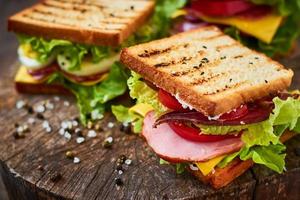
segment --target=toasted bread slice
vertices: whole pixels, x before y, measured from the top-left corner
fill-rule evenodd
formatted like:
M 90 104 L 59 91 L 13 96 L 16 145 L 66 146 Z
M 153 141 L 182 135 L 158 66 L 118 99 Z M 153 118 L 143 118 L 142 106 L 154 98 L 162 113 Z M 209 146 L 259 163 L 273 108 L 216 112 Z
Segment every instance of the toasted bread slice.
M 88 0 L 84 1 L 78 0 L 46 0 L 41 2 L 10 17 L 8 21 L 8 30 L 16 32 L 30 35 L 43 37 L 49 39 L 63 39 L 78 43 L 99 45 L 116 46 L 120 44 L 126 39 L 144 23 L 153 11 L 154 7 L 154 1 L 140 0 L 139 1 L 133 0 Z
M 211 185 L 216 189 L 218 189 L 224 187 L 232 182 L 233 180 L 241 175 L 251 167 L 253 166 L 254 162 L 251 160 L 242 161 L 238 159 L 235 159 L 225 167 L 223 168 L 217 168 L 212 172 L 206 176 L 203 175 L 200 171 L 200 170 L 195 171 L 190 169 L 189 170 L 191 173 L 203 182 Z M 295 133 L 288 131 L 286 131 L 282 136 L 280 140 L 281 142 L 285 142 L 292 138 L 292 137 L 296 135 Z
M 22 82 L 15 82 L 15 90 L 16 88 L 17 92 L 27 94 L 54 94 L 71 95 L 72 93 L 70 91 L 63 86 L 58 84 L 53 84 L 39 83 L 35 84 Z
M 251 50 L 223 33 L 216 26 L 209 26 L 183 33 L 167 38 L 123 49 L 121 56 L 121 60 L 126 66 L 140 74 L 147 80 L 151 82 L 175 96 L 180 102 L 186 104 L 200 112 L 212 116 L 222 114 L 240 106 L 241 104 L 250 102 L 276 92 L 286 89 L 291 83 L 293 72 L 284 68 L 281 64 L 272 60 L 263 54 Z

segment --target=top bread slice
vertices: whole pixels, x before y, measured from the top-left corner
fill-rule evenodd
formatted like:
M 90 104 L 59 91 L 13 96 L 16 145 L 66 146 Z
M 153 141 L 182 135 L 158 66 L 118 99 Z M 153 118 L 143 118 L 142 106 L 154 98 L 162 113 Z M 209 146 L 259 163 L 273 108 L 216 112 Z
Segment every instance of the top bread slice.
M 43 37 L 47 39 L 63 39 L 78 43 L 109 46 L 116 46 L 120 44 L 125 40 L 141 26 L 144 24 L 153 11 L 155 3 L 153 1 L 141 0 L 138 1 L 134 0 L 84 0 L 45 0 L 8 18 L 8 30 L 29 35 Z
M 286 89 L 291 83 L 293 72 L 284 68 L 281 64 L 272 60 L 265 55 L 252 50 L 242 45 L 237 41 L 226 35 L 215 26 L 209 26 L 178 34 L 171 37 L 146 43 L 123 49 L 121 55 L 121 60 L 126 66 L 140 74 L 147 80 L 151 82 L 175 96 L 180 102 L 189 106 L 209 116 L 215 116 L 232 110 L 238 107 L 242 104 L 256 100 L 266 96 Z

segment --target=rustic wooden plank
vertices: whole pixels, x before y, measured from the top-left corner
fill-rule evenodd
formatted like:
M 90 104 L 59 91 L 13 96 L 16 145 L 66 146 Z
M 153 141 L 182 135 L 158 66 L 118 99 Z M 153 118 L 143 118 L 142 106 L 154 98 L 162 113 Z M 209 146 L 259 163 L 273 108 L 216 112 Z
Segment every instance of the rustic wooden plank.
M 10 168 L 3 168 L 9 177 L 5 181 L 18 181 L 17 188 L 25 188 L 19 192 L 23 195 L 31 195 L 23 192 L 31 188 L 36 186 L 38 190 L 50 192 L 66 198 L 86 199 L 103 198 L 111 199 L 124 197 L 129 198 L 134 196 L 142 198 L 146 196 L 154 198 L 163 196 L 171 198 L 194 196 L 212 195 L 223 194 L 223 190 L 215 194 L 212 189 L 201 184 L 188 174 L 182 175 L 176 175 L 174 168 L 167 166 L 159 166 L 157 158 L 141 139 L 133 135 L 128 135 L 119 132 L 118 127 L 111 129 L 115 142 L 113 149 L 107 150 L 101 146 L 104 136 L 99 134 L 99 138 L 88 141 L 84 145 L 79 145 L 74 142 L 67 142 L 56 133 L 50 134 L 43 133 L 43 130 L 37 130 L 33 127 L 34 132 L 30 133 L 23 139 L 16 140 L 12 137 L 11 130 L 6 136 L 0 144 L 0 148 L 5 152 L 6 144 L 10 144 L 15 143 L 16 145 L 8 145 L 8 153 L 1 154 L 1 160 L 5 160 L 5 165 Z M 134 162 L 125 173 L 123 177 L 126 185 L 116 192 L 116 188 L 114 182 L 116 176 L 115 169 L 115 159 L 122 154 L 130 156 Z M 249 172 L 247 175 L 233 183 L 229 194 L 240 194 L 240 184 L 247 183 L 242 187 L 247 188 L 241 191 L 253 193 L 247 187 L 253 187 L 255 183 L 247 180 L 252 180 L 252 176 Z M 82 161 L 80 165 L 75 165 L 69 160 L 65 158 L 64 153 L 68 150 L 74 150 L 79 152 Z M 63 175 L 63 179 L 57 183 L 53 183 L 48 178 L 58 170 Z M 76 109 L 74 105 L 66 111 L 62 105 L 56 108 L 69 116 L 73 116 Z M 1 111 L 0 121 L 4 121 L 4 113 L 13 112 L 15 116 L 19 110 L 9 108 Z M 24 179 L 13 179 L 13 174 L 9 173 L 11 168 Z M 26 115 L 18 114 L 18 122 L 25 121 Z M 13 125 L 16 118 L 8 118 L 5 123 Z M 42 164 L 46 171 L 39 171 L 38 166 Z M 45 118 L 50 117 L 53 121 L 53 116 L 46 113 Z M 104 121 L 114 121 L 111 117 Z M 33 102 L 36 98 L 31 98 Z M 60 120 L 56 120 L 58 125 Z M 20 193 L 11 193 L 15 195 Z

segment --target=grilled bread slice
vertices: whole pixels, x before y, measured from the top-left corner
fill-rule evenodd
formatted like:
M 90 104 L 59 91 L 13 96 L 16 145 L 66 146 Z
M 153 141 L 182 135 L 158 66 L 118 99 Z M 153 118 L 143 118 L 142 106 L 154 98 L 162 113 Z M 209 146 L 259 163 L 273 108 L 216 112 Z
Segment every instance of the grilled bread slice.
M 167 38 L 123 49 L 121 56 L 121 61 L 132 70 L 140 74 L 147 80 L 151 82 L 175 96 L 180 102 L 197 110 L 207 115 L 214 116 L 227 112 L 245 103 L 250 102 L 276 92 L 286 89 L 291 83 L 293 72 L 284 68 L 281 64 L 272 60 L 263 54 L 251 50 L 223 33 L 216 26 L 209 26 L 183 33 Z
M 139 1 L 133 0 L 84 0 L 46 0 L 41 2 L 10 17 L 8 21 L 8 30 L 16 32 L 35 36 L 39 36 L 50 39 L 63 39 L 78 43 L 99 45 L 116 46 L 120 44 L 126 39 L 144 23 L 153 11 L 154 7 L 154 1 L 140 0 Z

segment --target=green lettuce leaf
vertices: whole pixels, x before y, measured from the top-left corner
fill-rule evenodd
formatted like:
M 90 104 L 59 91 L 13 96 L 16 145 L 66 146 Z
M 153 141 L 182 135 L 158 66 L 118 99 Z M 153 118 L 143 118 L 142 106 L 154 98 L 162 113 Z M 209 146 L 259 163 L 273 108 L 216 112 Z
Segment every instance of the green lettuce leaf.
M 244 161 L 250 159 L 252 159 L 255 163 L 263 165 L 279 173 L 282 173 L 285 168 L 285 159 L 284 161 L 286 154 L 282 152 L 286 151 L 285 150 L 285 146 L 281 144 L 276 144 L 278 145 L 260 146 L 256 146 L 249 148 L 245 147 L 243 148 L 238 152 L 236 152 L 230 155 L 225 157 L 217 166 L 222 168 L 224 167 L 237 157 Z
M 79 108 L 80 112 L 80 117 L 83 124 L 86 124 L 88 120 L 94 120 L 90 119 L 93 113 L 98 113 L 102 114 L 106 109 L 105 104 L 116 97 L 121 95 L 125 93 L 127 89 L 127 85 L 126 82 L 128 77 L 125 71 L 123 66 L 119 63 L 115 63 L 112 67 L 107 78 L 103 81 L 95 85 L 91 86 L 84 86 L 73 83 L 67 80 L 60 74 L 56 73 L 50 77 L 51 82 L 56 81 L 62 84 L 67 88 L 72 91 L 72 93 L 76 96 L 77 100 L 77 104 Z
M 160 159 L 159 161 L 160 165 L 174 165 L 176 169 L 176 173 L 179 174 L 180 174 L 184 173 L 187 165 L 186 163 L 179 163 L 173 164 L 161 158 Z
M 197 125 L 204 133 L 209 134 L 223 135 L 235 131 L 239 131 L 244 130 L 242 137 L 242 139 L 246 146 L 249 147 L 257 145 L 267 146 L 271 144 L 278 144 L 281 135 L 286 129 L 293 130 L 300 133 L 299 129 L 300 107 L 300 100 L 289 98 L 286 100 L 282 100 L 277 97 L 273 99 L 275 107 L 272 112 L 268 120 L 259 123 L 246 125 L 232 126 L 213 126 Z
M 300 100 L 289 98 L 286 100 L 282 100 L 278 98 L 273 99 L 275 106 L 268 120 L 257 124 L 251 125 L 238 126 L 231 129 L 227 126 L 224 130 L 220 130 L 223 128 L 213 128 L 209 129 L 206 125 L 207 131 L 217 130 L 223 134 L 224 132 L 229 130 L 231 131 L 235 129 L 240 130 L 244 129 L 245 131 L 241 138 L 246 145 L 238 152 L 236 152 L 225 157 L 218 165 L 220 168 L 224 167 L 234 159 L 238 157 L 242 160 L 252 159 L 255 163 L 264 165 L 269 168 L 279 173 L 282 173 L 284 169 L 285 163 L 284 158 L 285 160 L 285 146 L 279 141 L 280 137 L 286 129 L 291 130 L 297 133 L 300 133 Z
M 128 79 L 127 83 L 130 91 L 129 93 L 132 98 L 137 100 L 136 104 L 137 103 L 145 103 L 151 105 L 154 109 L 157 115 L 159 115 L 164 112 L 167 111 L 167 108 L 165 107 L 159 102 L 158 97 L 158 92 L 150 88 L 146 83 L 142 81 L 142 77 L 138 74 L 132 71 L 131 73 L 131 77 Z
M 144 103 L 148 104 L 152 106 L 156 112 L 157 116 L 167 111 L 167 108 L 165 107 L 159 102 L 158 97 L 158 93 L 149 87 L 146 83 L 141 80 L 141 76 L 138 74 L 132 71 L 131 73 L 131 77 L 128 79 L 127 83 L 130 91 L 129 93 L 132 98 L 136 100 L 136 104 L 143 103 Z M 131 123 L 133 127 L 133 132 L 136 133 L 141 133 L 142 129 L 143 121 L 144 118 L 138 114 L 133 112 L 130 112 L 128 108 L 121 105 L 117 105 L 119 106 L 112 106 L 112 112 L 118 121 L 124 123 Z
M 187 0 L 156 0 L 156 5 L 155 10 L 153 14 L 148 23 L 141 27 L 136 34 L 129 38 L 129 40 L 124 43 L 123 46 L 130 46 L 137 43 L 142 43 L 150 41 L 156 39 L 165 37 L 169 35 L 170 33 L 169 31 L 171 27 L 172 23 L 172 16 L 174 12 L 183 7 L 184 7 L 187 2 Z
M 137 134 L 140 134 L 142 131 L 143 119 L 145 119 L 141 116 L 133 112 L 130 112 L 128 108 L 122 105 L 114 105 L 111 107 L 112 111 L 112 112 L 118 121 L 127 124 L 125 123 L 131 124 L 133 128 L 133 132 Z
M 71 59 L 69 69 L 71 70 L 80 69 L 81 62 L 84 56 L 90 53 L 92 56 L 92 61 L 96 63 L 107 57 L 111 55 L 112 48 L 110 47 L 99 46 L 87 45 L 73 43 L 69 41 L 55 39 L 47 40 L 43 38 L 24 35 L 18 35 L 18 39 L 20 44 L 30 44 L 33 50 L 38 53 L 37 59 L 41 62 L 46 62 L 48 58 L 62 52 Z
M 300 1 L 298 0 L 251 0 L 254 4 L 261 5 L 269 5 L 276 8 L 279 13 L 283 16 L 296 15 L 300 14 L 296 12 L 299 12 L 300 10 Z
M 176 163 L 176 172 L 177 174 L 181 174 L 185 172 L 186 166 L 186 164 L 184 163 Z

